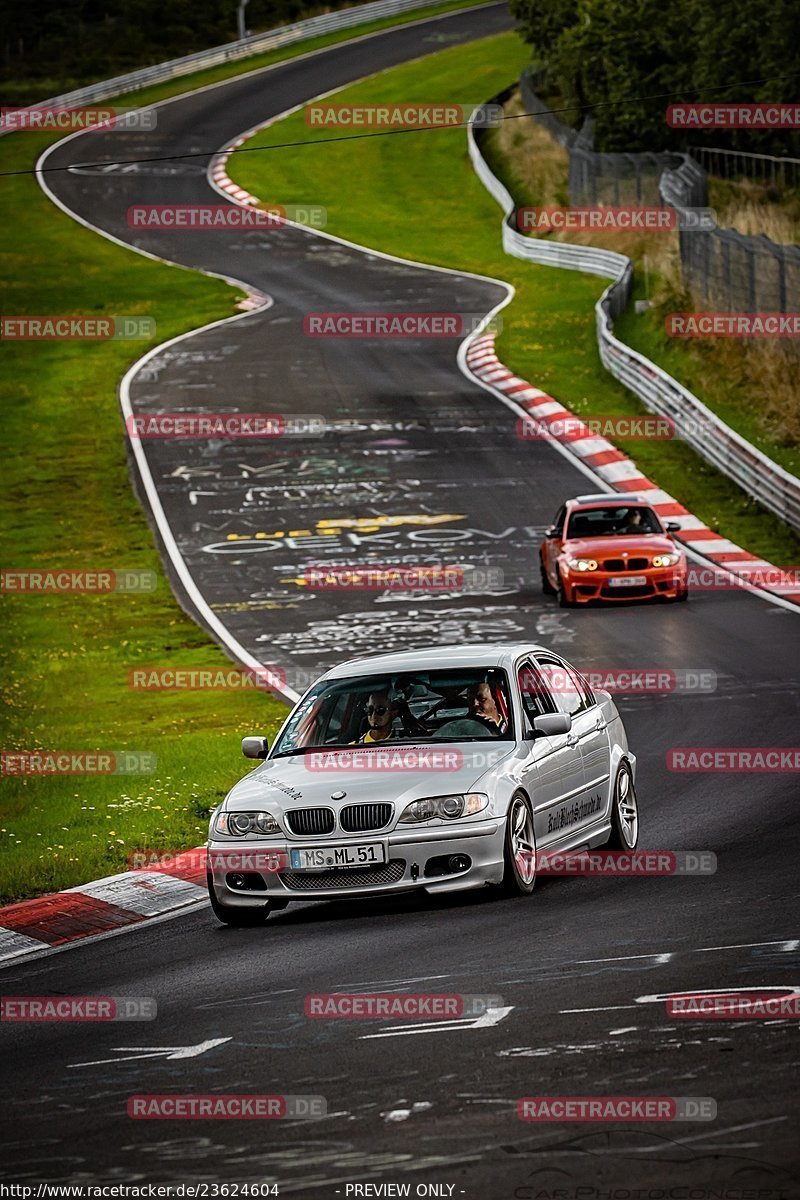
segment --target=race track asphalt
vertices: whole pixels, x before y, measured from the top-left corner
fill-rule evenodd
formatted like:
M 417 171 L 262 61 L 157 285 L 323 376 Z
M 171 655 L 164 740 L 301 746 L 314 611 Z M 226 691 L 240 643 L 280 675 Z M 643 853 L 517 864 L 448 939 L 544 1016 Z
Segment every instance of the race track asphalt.
M 206 908 L 4 969 L 3 994 L 155 996 L 160 1010 L 153 1024 L 7 1026 L 3 1031 L 5 1076 L 4 1165 L 14 1183 L 279 1182 L 281 1195 L 353 1197 L 352 1184 L 453 1185 L 453 1197 L 600 1200 L 609 1193 L 741 1199 L 735 1189 L 761 1188 L 763 1200 L 798 1194 L 796 1021 L 669 1019 L 657 995 L 690 989 L 799 986 L 796 931 L 797 784 L 792 774 L 678 774 L 667 771 L 666 752 L 673 746 L 790 746 L 798 729 L 796 615 L 742 591 L 697 592 L 687 605 L 561 612 L 538 589 L 536 544 L 562 498 L 595 488 L 551 446 L 517 439 L 514 414 L 458 371 L 454 340 L 313 340 L 303 334 L 303 314 L 325 310 L 486 312 L 505 296 L 500 284 L 388 261 L 292 227 L 253 233 L 144 234 L 127 227 L 125 213 L 132 203 L 220 203 L 201 162 L 50 174 L 47 181 L 65 207 L 118 238 L 174 261 L 234 277 L 271 296 L 273 306 L 184 340 L 152 360 L 131 384 L 133 411 L 280 412 L 324 417 L 325 437 L 278 444 L 149 441 L 145 451 L 168 521 L 202 596 L 247 650 L 298 682 L 347 655 L 429 643 L 528 639 L 547 643 L 586 670 L 651 667 L 713 671 L 716 690 L 618 698 L 638 760 L 643 847 L 714 851 L 719 869 L 710 878 L 541 879 L 531 899 L 506 900 L 490 894 L 293 906 L 256 930 L 220 929 Z M 502 5 L 390 31 L 163 105 L 152 133 L 90 135 L 93 161 L 217 149 L 242 131 L 315 95 L 440 48 L 442 33 L 467 41 L 511 27 Z M 499 994 L 507 1011 L 494 1025 L 403 1032 L 393 1022 L 306 1020 L 302 1000 L 310 992 L 395 989 Z M 388 561 L 500 567 L 498 594 L 439 597 L 304 591 L 291 581 L 308 565 Z M 714 1123 L 534 1125 L 516 1119 L 519 1097 L 552 1094 L 713 1096 L 719 1112 Z M 125 1108 L 132 1093 L 213 1092 L 322 1094 L 329 1114 L 317 1121 L 132 1121 Z M 228 1038 L 192 1058 L 125 1058 L 140 1048 L 195 1046 Z M 86 160 L 85 137 L 52 151 L 48 168 Z

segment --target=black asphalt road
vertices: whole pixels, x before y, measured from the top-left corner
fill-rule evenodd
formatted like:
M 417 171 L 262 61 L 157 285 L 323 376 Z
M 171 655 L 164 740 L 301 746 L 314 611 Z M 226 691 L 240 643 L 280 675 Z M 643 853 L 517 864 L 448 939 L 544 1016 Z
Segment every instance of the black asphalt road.
M 323 415 L 334 427 L 321 439 L 298 445 L 150 442 L 146 452 L 170 523 L 202 593 L 244 646 L 298 679 L 350 653 L 435 642 L 528 638 L 546 641 L 584 667 L 656 666 L 714 671 L 716 691 L 619 699 L 638 760 L 644 846 L 714 850 L 720 868 L 713 878 L 543 881 L 528 901 L 489 896 L 300 906 L 272 917 L 263 930 L 220 930 L 205 909 L 4 970 L 3 994 L 153 995 L 160 1015 L 149 1025 L 6 1027 L 4 1166 L 14 1182 L 278 1182 L 281 1194 L 320 1197 L 404 1194 L 352 1187 L 409 1186 L 411 1195 L 562 1200 L 611 1196 L 742 1200 L 749 1187 L 768 1200 L 797 1195 L 795 1022 L 671 1020 L 655 996 L 687 989 L 800 985 L 796 936 L 797 786 L 792 774 L 676 775 L 665 770 L 665 752 L 672 746 L 789 746 L 796 739 L 798 659 L 795 614 L 743 593 L 698 593 L 687 606 L 562 613 L 540 595 L 533 568 L 536 539 L 563 497 L 592 487 L 547 445 L 516 441 L 513 414 L 459 374 L 451 342 L 312 341 L 302 334 L 302 314 L 329 308 L 485 312 L 503 297 L 497 284 L 392 263 L 293 229 L 243 235 L 134 236 L 124 221 L 130 203 L 217 202 L 200 168 L 50 175 L 62 203 L 117 236 L 168 258 L 243 279 L 273 297 L 273 308 L 179 343 L 134 380 L 135 411 L 231 410 Z M 332 87 L 439 48 L 441 34 L 468 39 L 509 27 L 500 5 L 381 35 L 165 105 L 155 133 L 90 138 L 93 160 L 216 148 L 253 124 Z M 307 992 L 391 989 L 500 994 L 505 1011 L 494 1025 L 403 1033 L 392 1022 L 310 1021 L 302 1013 Z M 500 593 L 425 599 L 302 592 L 292 580 L 318 562 L 459 562 L 502 569 Z M 712 1096 L 719 1112 L 712 1123 L 532 1126 L 515 1117 L 519 1097 L 556 1094 Z M 134 1122 L 125 1115 L 129 1095 L 166 1092 L 299 1093 L 324 1095 L 329 1116 L 315 1122 Z M 229 1038 L 191 1058 L 125 1058 L 138 1048 L 194 1046 Z M 81 137 L 49 156 L 49 167 L 87 159 Z

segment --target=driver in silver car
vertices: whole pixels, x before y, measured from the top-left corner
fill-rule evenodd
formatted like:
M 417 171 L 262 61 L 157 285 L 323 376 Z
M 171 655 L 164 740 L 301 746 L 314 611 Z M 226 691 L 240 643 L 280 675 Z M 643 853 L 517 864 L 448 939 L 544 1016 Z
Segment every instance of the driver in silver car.
M 392 737 L 394 719 L 397 714 L 397 705 L 391 701 L 388 691 L 374 691 L 369 694 L 365 706 L 365 711 L 368 722 L 368 729 L 360 740 L 360 744 L 372 744 L 387 741 Z
M 490 686 L 486 681 L 470 686 L 467 690 L 467 698 L 471 717 L 484 725 L 494 735 L 501 735 L 507 727 L 507 723 L 502 717 L 499 711 Z

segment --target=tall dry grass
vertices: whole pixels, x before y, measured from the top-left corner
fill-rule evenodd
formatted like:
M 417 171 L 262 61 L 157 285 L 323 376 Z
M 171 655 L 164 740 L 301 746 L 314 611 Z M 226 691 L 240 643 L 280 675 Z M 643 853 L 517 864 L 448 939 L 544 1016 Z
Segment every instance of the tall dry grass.
M 696 353 L 709 400 L 714 395 L 714 380 L 724 378 L 759 400 L 758 423 L 767 436 L 787 446 L 800 446 L 800 355 L 779 339 L 744 342 L 733 338 L 693 342 L 686 350 Z M 511 190 L 518 202 L 534 206 L 568 205 L 568 154 L 534 118 L 518 117 L 525 109 L 517 90 L 504 105 L 508 120 L 491 133 L 492 145 L 511 165 Z M 690 293 L 682 280 L 678 236 L 676 231 L 648 232 L 577 230 L 546 235 L 552 240 L 602 247 L 624 253 L 634 261 L 638 278 L 645 281 L 646 293 L 657 319 L 675 311 L 693 311 L 702 307 L 701 301 Z M 777 200 L 765 185 L 712 180 L 710 200 L 720 226 L 734 228 L 745 234 L 762 233 L 779 243 L 795 242 L 800 224 L 800 195 L 790 194 Z

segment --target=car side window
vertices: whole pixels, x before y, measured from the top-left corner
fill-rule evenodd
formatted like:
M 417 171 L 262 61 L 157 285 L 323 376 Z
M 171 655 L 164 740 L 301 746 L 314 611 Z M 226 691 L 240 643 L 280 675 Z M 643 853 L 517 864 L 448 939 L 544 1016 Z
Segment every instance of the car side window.
M 558 711 L 558 706 L 549 691 L 543 675 L 530 660 L 526 660 L 520 667 L 518 671 L 518 683 L 523 709 L 531 725 L 535 717 Z
M 548 689 L 555 698 L 560 710 L 574 716 L 591 707 L 595 702 L 594 696 L 586 683 L 566 664 L 554 658 L 539 656 L 537 662 Z
M 585 703 L 583 708 L 591 708 L 597 703 L 597 699 L 588 682 L 581 674 L 575 671 L 570 669 L 577 679 L 579 685 L 583 692 Z

